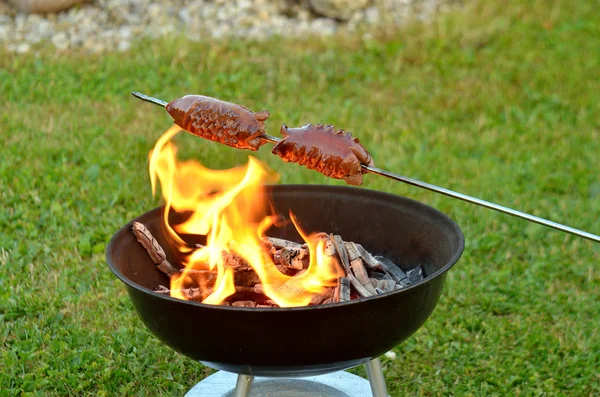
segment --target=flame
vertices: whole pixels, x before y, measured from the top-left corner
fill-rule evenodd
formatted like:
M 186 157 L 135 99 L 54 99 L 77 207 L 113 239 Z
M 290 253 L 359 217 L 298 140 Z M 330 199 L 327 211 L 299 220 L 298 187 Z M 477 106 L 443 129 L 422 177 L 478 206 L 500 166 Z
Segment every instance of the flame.
M 290 212 L 291 220 L 308 246 L 310 254 L 309 266 L 305 271 L 293 277 L 281 273 L 264 247 L 263 238 L 265 233 L 278 219 L 265 191 L 265 183 L 277 181 L 277 176 L 251 155 L 246 165 L 226 170 L 209 170 L 196 161 L 178 162 L 177 157 L 177 147 L 170 141 L 181 129 L 174 125 L 160 137 L 149 156 L 149 169 L 153 194 L 155 194 L 159 180 L 165 205 L 163 220 L 173 245 L 184 257 L 184 271 L 171 279 L 171 296 L 184 300 L 193 299 L 208 304 L 218 305 L 236 292 L 234 270 L 225 263 L 227 255 L 234 255 L 243 259 L 254 271 L 259 278 L 265 295 L 281 307 L 307 306 L 315 296 L 324 292 L 327 287 L 336 286 L 338 277 L 344 274 L 336 259 L 326 254 L 326 241 L 322 233 L 308 235 L 301 229 L 295 216 Z M 181 238 L 181 234 L 206 236 L 206 246 L 192 247 Z M 190 215 L 182 224 L 170 225 L 168 214 L 172 210 Z M 195 295 L 190 297 L 190 291 L 194 291 Z

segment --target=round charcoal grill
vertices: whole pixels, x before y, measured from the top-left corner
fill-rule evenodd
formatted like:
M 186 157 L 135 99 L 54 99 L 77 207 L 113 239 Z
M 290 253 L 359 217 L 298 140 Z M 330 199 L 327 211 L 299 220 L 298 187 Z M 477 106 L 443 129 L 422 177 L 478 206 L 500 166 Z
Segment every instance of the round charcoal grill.
M 143 322 L 157 338 L 175 350 L 212 368 L 239 374 L 236 396 L 251 396 L 249 383 L 252 376 L 273 377 L 315 377 L 366 363 L 374 395 L 381 395 L 382 376 L 376 358 L 408 338 L 420 328 L 433 311 L 441 294 L 447 271 L 459 260 L 464 248 L 464 237 L 459 227 L 446 215 L 424 204 L 398 196 L 359 188 L 306 185 L 280 185 L 268 187 L 277 212 L 286 215 L 292 210 L 306 232 L 323 231 L 340 235 L 346 240 L 360 243 L 371 253 L 386 256 L 406 270 L 422 264 L 426 278 L 416 284 L 387 294 L 346 302 L 317 306 L 290 308 L 246 308 L 210 305 L 175 299 L 152 291 L 159 285 L 170 285 L 167 277 L 158 270 L 131 232 L 133 220 L 114 235 L 107 249 L 107 261 L 112 271 L 125 284 L 130 297 Z M 176 258 L 175 252 L 169 250 L 162 224 L 162 208 L 156 208 L 134 220 L 145 224 L 166 251 L 168 258 Z M 295 228 L 291 225 L 280 229 L 272 229 L 268 235 L 300 241 Z

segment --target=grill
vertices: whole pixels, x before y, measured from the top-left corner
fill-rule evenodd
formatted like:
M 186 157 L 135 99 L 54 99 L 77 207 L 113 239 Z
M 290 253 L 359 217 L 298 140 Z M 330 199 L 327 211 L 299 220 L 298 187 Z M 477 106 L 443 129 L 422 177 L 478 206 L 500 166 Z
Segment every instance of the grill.
M 446 215 L 424 204 L 398 196 L 359 188 L 304 185 L 277 185 L 268 188 L 278 213 L 286 214 L 292 210 L 307 231 L 326 231 L 360 243 L 371 252 L 391 258 L 401 267 L 408 269 L 420 264 L 425 272 L 426 278 L 412 286 L 382 295 L 326 305 L 288 308 L 247 308 L 209 305 L 176 299 L 152 291 L 160 284 L 168 284 L 168 278 L 158 270 L 131 233 L 132 221 L 138 221 L 146 225 L 165 249 L 167 257 L 174 258 L 176 253 L 169 250 L 162 217 L 163 208 L 157 208 L 133 220 L 114 235 L 107 249 L 107 261 L 114 274 L 124 283 L 137 312 L 148 329 L 161 341 L 176 351 L 213 368 L 239 375 L 234 396 L 249 396 L 253 377 L 270 377 L 255 383 L 257 387 L 272 378 L 290 378 L 312 377 L 312 383 L 331 387 L 331 379 L 338 377 L 342 383 L 350 381 L 345 372 L 336 372 L 366 363 L 374 396 L 387 395 L 377 357 L 404 341 L 419 329 L 434 310 L 442 291 L 447 271 L 459 260 L 464 248 L 464 237 L 459 227 Z M 275 230 L 282 238 L 297 239 L 295 228 L 291 226 Z M 172 223 L 177 223 L 177 214 L 172 214 Z M 220 379 L 226 379 L 225 373 L 218 372 Z

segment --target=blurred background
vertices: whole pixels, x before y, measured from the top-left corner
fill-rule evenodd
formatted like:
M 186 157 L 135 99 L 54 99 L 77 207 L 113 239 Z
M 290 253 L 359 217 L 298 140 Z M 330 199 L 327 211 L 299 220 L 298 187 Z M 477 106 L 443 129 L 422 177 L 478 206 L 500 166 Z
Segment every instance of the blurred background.
M 362 29 L 372 29 L 383 22 L 390 24 L 399 24 L 411 17 L 429 18 L 437 11 L 448 7 L 454 0 L 289 0 L 221 0 L 165 1 L 129 0 L 2 0 L 0 4 L 1 22 L 0 39 L 7 42 L 9 50 L 19 53 L 27 53 L 35 43 L 50 42 L 57 50 L 76 49 L 81 48 L 92 53 L 96 53 L 108 50 L 127 51 L 133 42 L 142 37 L 157 38 L 177 34 L 194 41 L 232 37 L 263 39 L 271 36 L 300 37 L 313 34 L 330 35 L 340 31 L 355 32 Z
M 169 1 L 127 0 L 0 0 L 0 322 L 0 395 L 181 395 L 213 371 L 171 351 L 155 339 L 138 319 L 122 285 L 110 272 L 103 257 L 109 238 L 129 220 L 161 204 L 160 197 L 151 195 L 147 155 L 172 121 L 164 110 L 131 97 L 130 91 L 139 91 L 169 101 L 187 94 L 201 94 L 241 104 L 256 111 L 268 108 L 267 132 L 278 136 L 280 124 L 332 123 L 360 138 L 381 168 L 600 234 L 600 15 L 597 1 L 583 0 L 304 0 Z M 466 253 L 451 271 L 439 306 L 422 329 L 382 360 L 390 395 L 558 395 L 591 396 L 600 394 L 600 329 L 596 320 L 600 309 L 600 250 L 597 244 L 372 175 L 366 175 L 362 188 L 385 191 L 422 201 L 450 215 L 466 234 Z M 222 169 L 246 163 L 249 153 L 179 133 L 179 157 L 197 159 L 209 168 Z M 280 174 L 280 183 L 344 184 L 260 151 L 251 154 Z

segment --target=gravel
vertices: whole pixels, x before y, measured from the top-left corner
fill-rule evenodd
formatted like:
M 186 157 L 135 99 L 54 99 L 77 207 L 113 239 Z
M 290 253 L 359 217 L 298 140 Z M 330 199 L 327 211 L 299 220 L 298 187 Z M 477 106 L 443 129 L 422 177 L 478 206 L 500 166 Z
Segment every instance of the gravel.
M 97 0 L 90 4 L 84 4 L 56 14 L 37 15 L 20 13 L 0 0 L 0 43 L 9 51 L 21 54 L 26 53 L 38 47 L 50 44 L 58 51 L 81 49 L 93 53 L 108 51 L 128 51 L 136 40 L 143 37 L 157 38 L 174 34 L 181 34 L 192 40 L 219 39 L 229 37 L 236 37 L 260 40 L 275 35 L 286 37 L 305 37 L 309 35 L 329 35 L 342 31 L 352 32 L 358 30 L 365 32 L 381 24 L 380 14 L 386 14 L 386 23 L 401 24 L 411 14 L 427 16 L 441 9 L 441 0 L 379 0 L 376 7 L 373 1 L 362 1 L 363 5 L 350 15 L 344 14 L 344 20 L 331 18 L 316 12 L 307 1 L 299 0 L 148 0 Z

